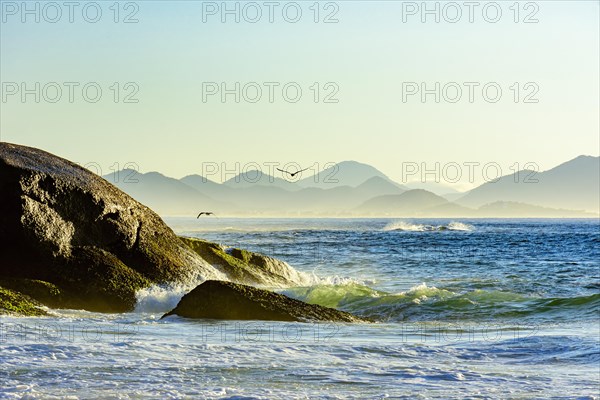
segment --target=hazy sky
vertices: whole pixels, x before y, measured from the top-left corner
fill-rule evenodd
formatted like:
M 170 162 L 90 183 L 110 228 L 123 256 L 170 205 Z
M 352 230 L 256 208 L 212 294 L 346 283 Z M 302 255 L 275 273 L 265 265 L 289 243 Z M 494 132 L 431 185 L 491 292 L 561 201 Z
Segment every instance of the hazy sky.
M 135 162 L 143 172 L 157 170 L 175 178 L 202 171 L 202 162 L 216 162 L 234 170 L 236 163 L 295 162 L 303 166 L 354 159 L 374 166 L 401 182 L 403 161 L 427 165 L 471 162 L 498 163 L 507 175 L 512 165 L 533 162 L 543 170 L 581 154 L 599 155 L 599 1 L 551 1 L 478 3 L 469 22 L 469 8 L 462 3 L 428 2 L 429 9 L 440 8 L 439 23 L 433 14 L 421 14 L 422 2 L 364 1 L 314 2 L 275 2 L 272 24 L 266 3 L 227 2 L 229 8 L 240 7 L 239 24 L 233 15 L 220 13 L 221 2 L 155 1 L 121 2 L 117 16 L 112 1 L 98 3 L 103 14 L 96 19 L 96 8 L 84 2 L 73 10 L 73 24 L 66 6 L 59 11 L 38 3 L 40 23 L 35 21 L 36 14 L 23 14 L 22 3 L 2 1 L 0 76 L 2 83 L 1 140 L 39 147 L 81 163 L 96 162 L 107 174 L 115 163 Z M 233 89 L 240 81 L 240 103 L 235 103 L 235 94 L 209 95 L 209 90 Z M 23 88 L 36 92 L 35 83 L 40 81 L 40 102 L 36 104 L 34 92 L 21 97 Z M 421 102 L 421 83 L 433 91 Z M 93 103 L 97 86 L 103 91 L 98 101 Z M 436 81 L 439 85 L 440 103 L 435 102 Z M 303 91 L 297 102 L 292 102 L 298 87 Z M 475 169 L 475 180 L 481 181 L 481 169 Z M 81 88 L 89 82 L 86 101 Z M 59 86 L 63 96 L 53 104 Z M 259 86 L 263 96 L 253 104 Z M 252 24 L 257 15 L 257 4 L 263 17 Z M 138 103 L 124 103 L 128 94 Z M 293 23 L 298 7 L 303 14 Z M 494 103 L 497 87 L 503 92 Z M 73 102 L 69 102 L 69 86 L 73 91 Z M 487 83 L 487 100 L 481 90 Z M 122 23 L 126 17 L 139 22 Z M 473 91 L 473 103 L 469 98 L 469 86 Z M 457 86 L 463 93 L 457 101 Z M 271 87 L 274 101 L 268 101 Z M 497 4 L 502 14 L 496 18 Z

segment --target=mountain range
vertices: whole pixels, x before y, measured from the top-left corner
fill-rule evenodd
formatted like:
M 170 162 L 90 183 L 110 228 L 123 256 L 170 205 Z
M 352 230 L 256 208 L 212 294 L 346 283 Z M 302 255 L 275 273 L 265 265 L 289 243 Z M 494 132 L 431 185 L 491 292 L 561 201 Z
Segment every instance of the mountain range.
M 456 200 L 457 203 L 468 207 L 478 207 L 498 200 L 527 203 L 554 208 L 565 208 L 598 212 L 600 170 L 599 157 L 580 156 L 574 159 L 559 165 L 547 171 L 539 172 L 524 170 L 502 177 L 497 182 L 489 182 L 471 190 L 462 197 Z
M 258 171 L 247 171 L 220 183 L 195 174 L 179 179 L 168 177 L 158 172 L 140 173 L 126 169 L 103 177 L 130 195 L 163 215 L 196 215 L 198 211 L 208 210 L 222 216 L 328 216 L 455 217 L 596 217 L 600 214 L 599 183 L 600 157 L 580 156 L 547 171 L 535 173 L 525 170 L 504 176 L 493 182 L 487 182 L 463 194 L 443 184 L 398 184 L 372 166 L 354 161 L 345 161 L 331 166 L 317 174 L 293 182 Z M 134 177 L 126 180 L 118 179 L 125 176 Z

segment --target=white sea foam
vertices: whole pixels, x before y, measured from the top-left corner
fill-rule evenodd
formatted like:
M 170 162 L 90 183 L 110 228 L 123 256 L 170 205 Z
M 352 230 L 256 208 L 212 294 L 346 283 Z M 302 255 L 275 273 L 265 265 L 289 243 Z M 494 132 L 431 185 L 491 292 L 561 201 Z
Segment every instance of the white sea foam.
M 405 231 L 414 232 L 437 231 L 451 230 L 452 231 L 473 231 L 474 227 L 471 225 L 465 223 L 453 221 L 446 225 L 437 225 L 417 224 L 406 221 L 395 221 L 387 224 L 383 229 L 385 231 Z
M 394 231 L 398 230 L 403 231 L 423 231 L 428 230 L 427 225 L 419 224 L 414 224 L 409 222 L 403 221 L 396 221 L 388 224 L 382 229 L 385 231 Z
M 205 281 L 212 279 L 227 281 L 229 280 L 226 275 L 209 265 L 211 271 L 203 270 L 202 273 L 196 271 L 189 277 L 185 283 L 157 284 L 151 286 L 140 290 L 136 293 L 136 303 L 135 312 L 146 313 L 160 313 L 167 312 L 174 309 L 183 296 Z M 280 278 L 276 279 L 272 278 L 269 274 L 265 273 L 259 286 L 271 289 L 278 288 L 283 288 L 291 286 L 309 286 L 323 283 L 323 279 L 317 276 L 316 274 L 299 271 L 282 261 L 269 257 L 265 257 L 262 269 L 266 272 L 271 271 Z M 246 284 L 257 285 L 253 281 Z M 282 283 L 283 278 L 287 283 Z
M 449 223 L 447 227 L 448 227 L 449 230 L 462 231 L 473 231 L 474 227 L 471 225 L 465 223 L 459 222 L 454 222 L 454 221 Z
M 300 288 L 290 293 L 317 303 L 327 304 L 380 321 L 373 324 L 294 323 L 271 321 L 194 321 L 177 318 L 159 321 L 160 313 L 104 314 L 78 310 L 53 310 L 59 316 L 33 317 L 2 316 L 2 336 L 0 342 L 0 371 L 5 372 L 0 387 L 0 398 L 120 398 L 124 397 L 199 398 L 286 398 L 323 396 L 323 386 L 331 397 L 342 398 L 419 397 L 438 398 L 442 387 L 444 398 L 484 397 L 489 398 L 527 397 L 532 392 L 543 398 L 563 398 L 565 392 L 579 398 L 598 398 L 598 297 L 596 287 L 588 287 L 589 295 L 580 298 L 580 285 L 543 286 L 548 295 L 518 294 L 532 283 L 546 285 L 555 281 L 556 270 L 566 274 L 585 273 L 584 282 L 594 282 L 594 268 L 578 268 L 584 263 L 594 264 L 593 253 L 598 226 L 581 222 L 587 240 L 563 230 L 561 254 L 579 265 L 545 262 L 545 268 L 531 272 L 518 273 L 510 259 L 499 258 L 494 251 L 477 253 L 487 262 L 474 264 L 467 258 L 462 265 L 470 267 L 468 277 L 458 265 L 447 266 L 427 259 L 413 267 L 405 263 L 404 253 L 393 252 L 396 243 L 411 243 L 414 235 L 444 236 L 444 232 L 391 232 L 383 234 L 408 241 L 381 241 L 380 251 L 363 251 L 350 258 L 344 248 L 364 239 L 373 245 L 382 235 L 371 230 L 382 225 L 378 219 L 358 233 L 328 237 L 328 233 L 317 235 L 311 233 L 281 244 L 286 253 L 325 237 L 339 239 L 339 252 L 329 252 L 326 273 L 317 268 L 318 277 L 333 284 L 369 277 L 379 282 L 365 286 Z M 140 292 L 140 308 L 168 311 L 188 287 L 153 287 Z M 453 240 L 452 245 L 487 245 L 501 252 L 506 241 L 491 236 L 486 243 Z M 497 227 L 498 235 L 512 235 L 496 223 L 476 222 L 480 232 Z M 546 249 L 529 243 L 532 254 L 544 262 Z M 310 267 L 313 254 L 303 253 L 293 261 Z M 530 235 L 538 235 L 539 225 L 524 227 Z M 519 312 L 520 318 L 503 318 L 504 312 Z M 549 224 L 551 229 L 564 229 L 564 222 Z M 469 239 L 469 232 L 446 232 Z M 522 379 L 535 368 L 536 379 Z M 487 261 L 499 264 L 499 269 L 489 270 Z M 244 240 L 237 235 L 231 235 L 231 242 Z M 504 278 L 508 272 L 520 278 Z M 450 226 L 450 220 L 436 223 Z M 549 363 L 554 368 L 538 368 Z
M 202 282 L 198 282 L 197 284 L 191 285 L 176 284 L 166 285 L 155 285 L 139 290 L 136 294 L 137 301 L 135 309 L 135 312 L 144 313 L 164 313 L 174 309 L 183 296 Z
M 368 282 L 367 282 L 350 277 L 346 277 L 335 275 L 332 276 L 318 277 L 315 275 L 313 275 L 313 285 L 361 285 L 366 286 Z

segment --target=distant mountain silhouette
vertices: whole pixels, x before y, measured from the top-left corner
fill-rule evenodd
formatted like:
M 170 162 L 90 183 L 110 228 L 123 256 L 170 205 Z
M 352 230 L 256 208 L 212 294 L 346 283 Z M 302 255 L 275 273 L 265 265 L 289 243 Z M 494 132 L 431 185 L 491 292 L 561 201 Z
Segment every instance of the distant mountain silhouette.
M 243 177 L 240 177 L 239 182 L 226 182 L 222 185 L 209 181 L 197 175 L 193 175 L 182 178 L 183 182 L 214 199 L 232 202 L 240 206 L 237 208 L 259 213 L 274 212 L 280 213 L 284 212 L 295 213 L 299 211 L 320 214 L 326 213 L 333 215 L 353 208 L 370 198 L 385 194 L 398 194 L 404 191 L 397 185 L 387 179 L 376 176 L 370 178 L 355 188 L 348 186 L 338 186 L 327 188 L 310 187 L 306 188 L 297 187 L 294 183 L 284 182 L 278 178 L 274 178 L 272 183 L 267 176 L 257 183 L 242 182 Z M 257 175 L 251 174 L 250 178 L 254 179 Z M 290 186 L 294 191 L 289 190 Z
M 600 157 L 580 156 L 544 172 L 520 171 L 516 173 L 502 177 L 496 182 L 488 182 L 468 192 L 462 197 L 455 201 L 459 204 L 470 207 L 477 207 L 498 201 L 527 203 L 541 206 L 561 209 L 582 210 L 595 213 L 600 212 Z
M 432 182 L 426 181 L 428 182 L 411 182 L 404 184 L 407 188 L 412 189 L 423 189 L 446 198 L 447 195 L 452 195 L 459 194 L 459 191 L 444 183 Z
M 229 186 L 217 183 L 206 178 L 200 175 L 189 175 L 179 180 L 183 183 L 193 188 L 199 192 L 212 198 L 216 200 L 224 200 L 233 193 L 234 189 Z
M 564 218 L 568 217 L 575 218 L 592 217 L 593 214 L 579 211 L 549 208 L 522 203 L 500 201 L 485 205 L 477 209 L 465 207 L 448 201 L 442 197 L 421 189 L 414 189 L 399 195 L 390 195 L 380 196 L 369 200 L 357 208 L 358 213 L 376 216 L 415 217 L 485 217 L 489 218 L 500 217 L 514 218 L 531 217 L 547 218 L 558 217 Z
M 413 189 L 398 195 L 385 195 L 376 197 L 368 200 L 355 210 L 359 212 L 373 214 L 395 214 L 412 215 L 434 207 L 438 207 L 449 203 L 446 199 L 428 191 L 421 189 Z
M 350 210 L 370 198 L 384 194 L 397 193 L 403 193 L 402 189 L 378 177 L 374 177 L 355 188 L 347 186 L 341 186 L 325 189 L 312 187 L 293 191 L 289 191 L 277 186 L 260 185 L 258 184 L 233 188 L 223 185 L 219 188 L 212 185 L 190 184 L 202 193 L 216 200 L 233 202 L 238 205 L 238 209 L 260 213 L 274 212 L 279 213 L 286 213 L 309 212 L 315 214 L 328 214 L 333 215 Z M 186 176 L 185 181 L 191 182 Z
M 362 216 L 482 217 L 588 217 L 592 215 L 572 210 L 588 210 L 597 215 L 599 157 L 579 157 L 545 172 L 533 175 L 539 183 L 514 183 L 515 175 L 503 177 L 496 183 L 488 183 L 472 190 L 465 195 L 452 193 L 442 196 L 423 189 L 409 189 L 392 181 L 375 168 L 356 162 L 342 162 L 338 171 L 350 185 L 337 184 L 306 187 L 264 174 L 260 176 L 252 171 L 230 179 L 222 184 L 206 179 L 199 175 L 189 175 L 179 180 L 165 176 L 157 172 L 141 173 L 126 169 L 103 177 L 162 215 L 197 215 L 198 210 L 210 210 L 221 216 L 231 215 L 248 216 Z M 523 180 L 528 172 L 520 172 L 519 177 Z M 357 184 L 359 177 L 367 177 Z M 352 169 L 357 175 L 347 174 Z M 459 201 L 449 201 L 459 196 Z
M 520 217 L 525 216 L 529 217 L 548 218 L 559 217 L 564 218 L 573 217 L 571 218 L 592 217 L 593 214 L 577 211 L 561 209 L 556 209 L 515 202 L 510 202 L 498 201 L 493 203 L 481 206 L 478 210 L 478 215 L 489 217 L 496 217 L 500 218 L 505 217 Z
M 278 187 L 287 190 L 296 190 L 301 189 L 295 183 L 284 179 L 272 176 L 258 170 L 253 170 L 241 173 L 223 182 L 223 185 L 234 188 L 242 188 L 255 186 L 259 185 L 264 186 L 269 186 Z
M 132 170 L 124 170 L 119 172 L 117 180 L 114 173 L 103 176 L 103 178 L 112 183 L 131 196 L 160 214 L 167 215 L 184 215 L 199 209 L 221 209 L 227 205 L 217 201 L 201 193 L 177 179 L 167 177 L 157 172 L 140 173 Z
M 367 194 L 369 196 L 374 196 L 390 194 L 399 194 L 404 193 L 407 189 L 402 186 L 395 183 L 388 179 L 379 176 L 375 176 L 365 181 L 356 187 L 357 191 Z
M 326 189 L 341 186 L 346 186 L 355 187 L 374 177 L 378 177 L 393 184 L 403 189 L 407 189 L 394 182 L 383 173 L 372 166 L 354 161 L 343 161 L 322 171 L 315 175 L 304 178 L 296 183 L 302 187 L 318 187 Z

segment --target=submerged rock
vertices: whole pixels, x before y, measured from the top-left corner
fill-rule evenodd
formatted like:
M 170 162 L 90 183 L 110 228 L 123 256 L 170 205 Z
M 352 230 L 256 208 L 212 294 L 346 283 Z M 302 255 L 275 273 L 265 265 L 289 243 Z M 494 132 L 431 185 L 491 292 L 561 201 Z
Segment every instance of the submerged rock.
M 283 261 L 257 253 L 231 247 L 227 247 L 200 239 L 184 237 L 180 238 L 195 252 L 224 273 L 229 280 L 240 283 L 273 287 L 303 286 L 312 284 L 312 279 L 309 275 L 299 272 Z
M 60 298 L 52 299 L 47 304 L 98 311 L 114 312 L 131 310 L 135 303 L 135 291 L 156 282 L 191 281 L 200 278 L 224 278 L 222 274 L 184 244 L 164 222 L 151 210 L 130 197 L 102 178 L 76 164 L 38 149 L 0 142 L 0 278 L 37 280 L 53 285 L 64 295 Z M 40 296 L 40 301 L 49 300 L 44 296 Z
M 210 280 L 203 283 L 184 296 L 178 304 L 176 308 L 163 316 L 176 315 L 189 318 L 220 319 L 233 320 L 262 320 L 285 321 L 321 321 L 358 322 L 363 320 L 351 314 L 334 309 L 316 305 L 312 305 L 283 295 L 254 287 L 230 282 Z

